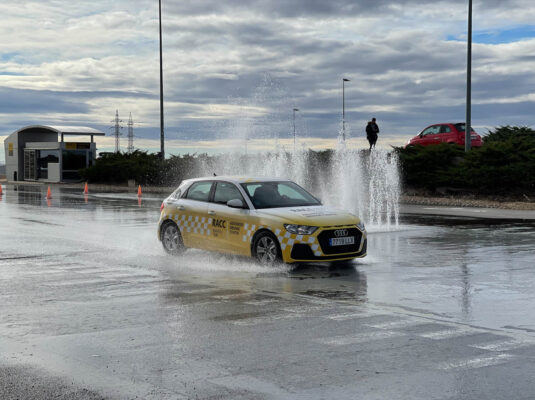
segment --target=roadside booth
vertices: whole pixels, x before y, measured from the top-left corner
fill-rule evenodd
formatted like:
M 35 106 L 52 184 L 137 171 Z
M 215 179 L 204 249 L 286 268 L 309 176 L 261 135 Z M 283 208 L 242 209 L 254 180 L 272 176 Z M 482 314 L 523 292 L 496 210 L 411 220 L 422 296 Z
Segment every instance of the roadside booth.
M 13 182 L 26 181 L 66 182 L 80 180 L 78 170 L 92 165 L 96 159 L 96 144 L 93 136 L 104 136 L 105 134 L 93 128 L 86 127 L 33 125 L 19 129 L 7 137 L 4 142 L 5 149 L 6 171 L 7 180 Z M 78 137 L 89 136 L 91 141 L 65 142 L 64 138 L 69 135 Z

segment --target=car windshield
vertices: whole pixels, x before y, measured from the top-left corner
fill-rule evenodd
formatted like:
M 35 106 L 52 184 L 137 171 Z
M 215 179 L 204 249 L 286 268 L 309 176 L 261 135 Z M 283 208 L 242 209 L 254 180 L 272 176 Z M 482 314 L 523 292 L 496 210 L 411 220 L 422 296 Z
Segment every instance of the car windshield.
M 458 123 L 456 124 L 455 125 L 456 129 L 460 132 L 464 132 L 465 130 L 465 125 L 466 127 L 465 123 Z M 471 132 L 473 132 L 475 133 L 474 129 L 471 126 Z
M 241 185 L 245 190 L 251 201 L 256 209 L 285 207 L 321 205 L 321 202 L 298 185 L 289 181 L 281 181 L 277 182 L 262 182 L 242 183 Z

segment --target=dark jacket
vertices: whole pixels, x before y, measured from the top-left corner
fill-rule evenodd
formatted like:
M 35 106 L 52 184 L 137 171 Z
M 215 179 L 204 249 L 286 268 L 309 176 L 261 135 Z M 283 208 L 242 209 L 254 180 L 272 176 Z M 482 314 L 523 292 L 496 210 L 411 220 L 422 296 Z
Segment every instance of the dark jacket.
M 370 121 L 367 125 L 366 128 L 366 133 L 368 138 L 373 137 L 377 137 L 378 132 L 379 134 L 379 129 L 377 124 Z

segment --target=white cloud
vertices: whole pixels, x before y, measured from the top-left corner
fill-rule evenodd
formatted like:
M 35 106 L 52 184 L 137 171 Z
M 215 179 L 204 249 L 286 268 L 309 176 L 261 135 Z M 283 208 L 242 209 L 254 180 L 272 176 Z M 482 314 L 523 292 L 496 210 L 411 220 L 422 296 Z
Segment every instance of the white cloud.
M 292 107 L 299 106 L 298 128 L 300 135 L 333 138 L 338 134 L 341 110 L 341 76 L 352 79 L 346 87 L 346 111 L 350 135 L 360 137 L 366 120 L 372 115 L 378 117 L 385 135 L 412 134 L 431 122 L 464 119 L 465 43 L 446 40 L 466 32 L 466 2 L 461 0 L 441 1 L 334 0 L 330 2 L 257 0 L 246 3 L 231 0 L 163 2 L 164 32 L 164 79 L 166 132 L 173 138 L 239 136 L 284 137 L 290 129 Z M 3 43 L 0 60 L 0 91 L 5 94 L 0 102 L 0 121 L 8 130 L 30 122 L 61 123 L 79 123 L 107 129 L 117 108 L 125 120 L 130 112 L 140 124 L 139 134 L 155 138 L 159 131 L 159 78 L 157 2 L 124 1 L 73 2 L 54 0 L 0 5 L 3 20 L 0 27 Z M 474 123 L 485 126 L 513 123 L 528 125 L 535 123 L 535 118 L 527 106 L 511 113 L 511 105 L 533 104 L 532 55 L 535 49 L 535 39 L 497 45 L 474 44 Z M 474 21 L 476 29 L 509 28 L 531 22 L 535 16 L 531 0 L 497 1 L 475 2 Z

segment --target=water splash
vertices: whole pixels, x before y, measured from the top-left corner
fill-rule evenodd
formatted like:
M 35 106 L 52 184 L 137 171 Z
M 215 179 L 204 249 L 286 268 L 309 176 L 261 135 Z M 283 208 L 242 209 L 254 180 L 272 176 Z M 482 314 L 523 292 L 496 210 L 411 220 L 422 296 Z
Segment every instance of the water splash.
M 309 151 L 299 137 L 306 129 L 300 111 L 296 120 L 298 145 L 290 147 L 290 151 L 279 144 L 279 137 L 291 137 L 292 127 L 292 111 L 297 102 L 289 96 L 288 92 L 282 84 L 266 74 L 248 99 L 236 99 L 233 103 L 240 106 L 240 113 L 227 127 L 226 138 L 234 139 L 236 151 L 217 158 L 214 162 L 206 160 L 200 167 L 198 173 L 202 176 L 210 176 L 215 172 L 219 175 L 239 175 L 285 177 L 298 183 L 321 199 L 324 204 L 349 211 L 360 217 L 366 223 L 369 230 L 388 230 L 397 229 L 399 222 L 400 181 L 397 155 L 386 150 L 376 149 L 370 151 L 362 149 L 349 149 L 343 139 L 342 123 L 340 121 L 337 149 L 320 152 Z M 273 151 L 253 154 L 248 147 L 248 140 L 254 138 L 261 138 L 273 140 Z M 345 137 L 350 139 L 352 132 L 351 125 L 346 121 Z
M 298 183 L 320 198 L 324 204 L 348 211 L 360 217 L 371 230 L 388 230 L 397 229 L 399 222 L 399 200 L 400 192 L 398 162 L 396 154 L 381 149 L 367 150 L 358 150 L 339 147 L 338 149 L 321 153 L 300 149 L 291 153 L 279 148 L 267 153 L 248 154 L 237 152 L 221 157 L 213 164 L 201 166 L 201 173 L 206 176 L 210 175 L 215 171 L 220 175 L 237 175 L 285 177 Z

